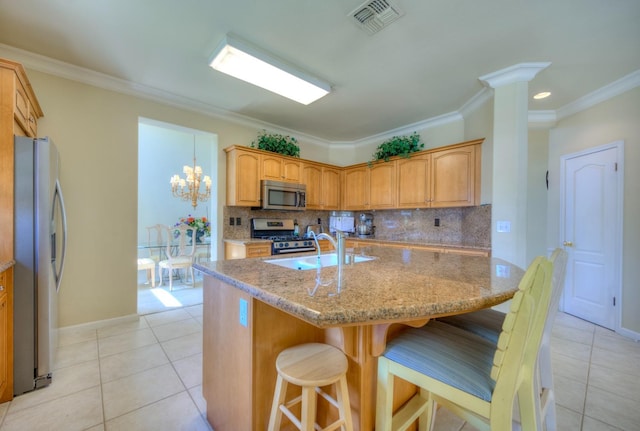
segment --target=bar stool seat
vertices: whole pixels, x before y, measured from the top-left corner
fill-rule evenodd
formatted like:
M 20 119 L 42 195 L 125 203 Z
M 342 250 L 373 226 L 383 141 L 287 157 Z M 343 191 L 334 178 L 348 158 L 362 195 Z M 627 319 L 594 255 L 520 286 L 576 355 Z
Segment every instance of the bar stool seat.
M 276 367 L 278 374 L 268 428 L 269 431 L 276 431 L 280 429 L 283 412 L 300 431 L 311 431 L 321 428 L 315 424 L 316 418 L 316 392 L 339 410 L 339 419 L 322 430 L 328 431 L 340 428 L 345 431 L 349 431 L 353 429 L 346 376 L 348 365 L 346 356 L 338 349 L 330 345 L 318 343 L 309 343 L 291 347 L 284 350 L 277 356 Z M 302 387 L 302 395 L 289 401 L 285 401 L 288 383 Z M 320 387 L 336 384 L 336 400 L 325 392 Z M 302 402 L 300 420 L 291 412 L 290 407 Z

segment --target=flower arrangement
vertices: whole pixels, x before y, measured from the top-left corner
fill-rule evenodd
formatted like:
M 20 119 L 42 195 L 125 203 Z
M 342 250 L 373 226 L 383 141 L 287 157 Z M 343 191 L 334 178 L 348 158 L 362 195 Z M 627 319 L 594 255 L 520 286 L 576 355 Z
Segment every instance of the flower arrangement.
M 211 228 L 210 223 L 206 217 L 202 217 L 198 218 L 194 217 L 189 214 L 187 217 L 181 217 L 178 223 L 175 224 L 175 228 L 181 225 L 187 225 L 195 229 L 197 237 L 203 236 L 210 236 Z M 175 235 L 177 238 L 178 232 L 176 231 Z

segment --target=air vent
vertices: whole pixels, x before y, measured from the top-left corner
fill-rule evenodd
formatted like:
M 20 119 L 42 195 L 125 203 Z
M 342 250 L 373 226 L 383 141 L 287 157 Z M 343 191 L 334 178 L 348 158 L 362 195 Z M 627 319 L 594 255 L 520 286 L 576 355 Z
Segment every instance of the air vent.
M 388 0 L 372 0 L 364 3 L 350 13 L 358 26 L 371 34 L 378 32 L 402 16 L 403 12 L 394 4 Z

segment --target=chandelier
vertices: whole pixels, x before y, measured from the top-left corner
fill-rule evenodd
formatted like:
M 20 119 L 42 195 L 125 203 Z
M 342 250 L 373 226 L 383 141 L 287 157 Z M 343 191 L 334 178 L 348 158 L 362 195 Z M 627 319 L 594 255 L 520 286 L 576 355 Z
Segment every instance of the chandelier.
M 193 167 L 186 165 L 182 169 L 187 179 L 180 178 L 178 174 L 172 176 L 170 180 L 171 190 L 174 197 L 178 197 L 184 201 L 191 201 L 194 210 L 197 206 L 198 201 L 204 202 L 209 199 L 211 191 L 211 178 L 207 176 L 202 177 L 202 168 L 196 164 L 195 149 L 195 137 L 194 135 Z M 203 181 L 206 188 L 204 192 L 200 192 L 200 186 Z

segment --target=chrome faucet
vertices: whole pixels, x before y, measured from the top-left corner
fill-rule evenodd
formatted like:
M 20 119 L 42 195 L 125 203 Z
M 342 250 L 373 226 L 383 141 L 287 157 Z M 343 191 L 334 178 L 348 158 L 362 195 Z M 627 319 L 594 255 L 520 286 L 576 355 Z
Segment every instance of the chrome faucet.
M 318 253 L 318 256 L 320 256 L 320 247 L 318 239 L 328 239 L 335 249 L 338 257 L 338 265 L 340 266 L 345 263 L 345 249 L 346 251 L 345 242 L 345 233 L 337 229 L 336 234 L 336 239 L 326 233 L 320 233 L 316 235 L 315 232 L 311 231 L 309 232 L 314 239 Z
M 314 231 L 309 232 L 314 239 L 318 254 L 318 272 L 316 290 L 319 284 L 323 284 L 320 280 L 320 259 L 321 251 L 318 239 L 328 239 L 336 250 L 337 256 L 337 295 L 341 292 L 343 277 L 343 267 L 345 263 L 345 233 L 336 229 L 336 239 L 324 232 L 316 235 Z

